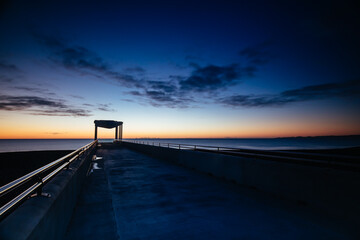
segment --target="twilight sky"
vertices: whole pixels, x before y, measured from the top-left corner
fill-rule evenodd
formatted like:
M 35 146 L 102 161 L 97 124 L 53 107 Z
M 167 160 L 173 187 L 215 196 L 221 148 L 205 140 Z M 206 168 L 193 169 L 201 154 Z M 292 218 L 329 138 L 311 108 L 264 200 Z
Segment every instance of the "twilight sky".
M 267 1 L 131 1 L 6 1 L 0 4 L 0 138 L 93 138 L 93 120 L 98 119 L 112 119 L 124 122 L 124 137 L 271 137 L 360 134 L 360 26 L 358 18 L 359 9 L 351 2 L 311 1 L 280 1 L 276 3 Z M 113 131 L 100 129 L 99 137 L 113 137 Z

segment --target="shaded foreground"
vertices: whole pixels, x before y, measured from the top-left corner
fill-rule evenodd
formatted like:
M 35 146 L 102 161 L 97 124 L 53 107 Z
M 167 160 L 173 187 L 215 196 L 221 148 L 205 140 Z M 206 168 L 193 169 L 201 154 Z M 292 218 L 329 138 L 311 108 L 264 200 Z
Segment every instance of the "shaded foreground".
M 73 151 L 74 150 L 57 150 L 55 151 L 38 151 L 22 152 L 18 152 L 0 153 L 0 187 L 18 178 L 23 176 L 28 173 L 37 169 Z
M 96 155 L 104 158 L 96 162 L 86 182 L 78 201 L 66 235 L 67 239 L 356 239 L 356 233 L 350 232 L 340 219 L 332 219 L 324 213 L 320 213 L 308 206 L 300 205 L 295 202 L 283 200 L 264 193 L 220 180 L 198 172 L 155 159 L 131 150 L 121 148 L 119 149 L 98 149 Z

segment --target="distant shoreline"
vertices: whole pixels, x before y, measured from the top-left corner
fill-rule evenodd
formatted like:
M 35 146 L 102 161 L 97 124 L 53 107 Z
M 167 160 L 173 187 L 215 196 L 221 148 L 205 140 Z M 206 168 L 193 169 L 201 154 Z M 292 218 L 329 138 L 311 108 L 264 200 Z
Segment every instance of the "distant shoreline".
M 157 139 L 161 140 L 174 139 L 180 139 L 178 140 L 186 139 L 190 139 L 199 140 L 204 139 L 208 140 L 215 139 L 213 140 L 224 139 L 234 140 L 249 139 L 269 139 L 267 140 L 276 139 L 298 139 L 313 138 L 311 139 L 320 138 L 356 138 L 360 139 L 360 135 L 329 135 L 325 136 L 305 136 L 285 137 L 251 137 L 245 138 L 247 137 L 239 138 L 226 137 L 220 138 L 152 138 L 148 137 L 140 138 L 123 138 L 126 139 L 132 140 L 143 139 L 143 140 L 150 139 L 152 140 Z
M 334 149 L 354 147 L 360 146 L 360 135 L 348 135 L 344 136 L 330 136 L 308 137 L 276 138 L 151 138 L 123 139 L 125 140 L 142 142 L 156 145 L 169 143 L 172 144 L 179 144 L 193 146 L 195 145 L 200 146 L 225 147 L 242 149 L 273 150 L 279 150 L 330 149 Z M 3 138 L 0 142 L 0 152 L 10 152 L 43 151 L 76 149 L 90 143 L 94 139 L 11 139 L 7 140 Z M 114 139 L 99 139 L 100 141 L 107 142 L 112 142 Z
M 151 139 L 153 140 L 156 139 L 162 140 L 167 139 L 180 139 L 178 140 L 187 139 L 192 139 L 196 140 L 207 139 L 207 140 L 214 139 L 214 140 L 221 139 L 235 139 L 233 140 L 240 139 L 293 139 L 310 138 L 314 139 L 315 138 L 359 138 L 360 140 L 360 134 L 356 134 L 354 135 L 333 135 L 311 136 L 304 136 L 282 137 L 214 137 L 204 138 L 190 137 L 186 138 L 186 137 L 179 138 L 163 137 L 165 138 L 148 137 L 126 138 L 123 139 L 125 140 L 127 139 L 130 140 L 144 139 L 142 140 Z M 0 140 L 93 140 L 93 138 L 0 138 Z M 112 138 L 100 138 L 100 140 L 110 140 L 114 138 Z

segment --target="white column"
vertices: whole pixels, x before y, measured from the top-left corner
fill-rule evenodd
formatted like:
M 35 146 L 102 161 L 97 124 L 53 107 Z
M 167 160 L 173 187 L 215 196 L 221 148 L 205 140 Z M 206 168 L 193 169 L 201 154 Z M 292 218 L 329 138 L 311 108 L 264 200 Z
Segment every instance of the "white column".
M 122 123 L 119 127 L 119 138 L 122 142 L 123 129 L 123 127 Z

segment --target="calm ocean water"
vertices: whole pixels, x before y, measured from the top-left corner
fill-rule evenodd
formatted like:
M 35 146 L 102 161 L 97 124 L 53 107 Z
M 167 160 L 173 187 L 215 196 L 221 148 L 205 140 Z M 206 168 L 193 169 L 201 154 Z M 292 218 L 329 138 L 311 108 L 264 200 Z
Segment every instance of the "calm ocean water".
M 213 146 L 230 147 L 248 149 L 284 150 L 289 149 L 319 149 L 340 148 L 360 146 L 360 135 L 355 136 L 341 136 L 319 137 L 280 138 L 267 139 L 261 138 L 221 139 L 135 139 L 138 140 L 148 142 L 155 142 L 183 144 L 198 145 Z M 0 139 L 0 152 L 34 151 L 45 150 L 74 150 L 91 142 L 93 139 L 9 139 Z M 102 139 L 99 141 L 110 142 L 113 140 L 111 139 Z

